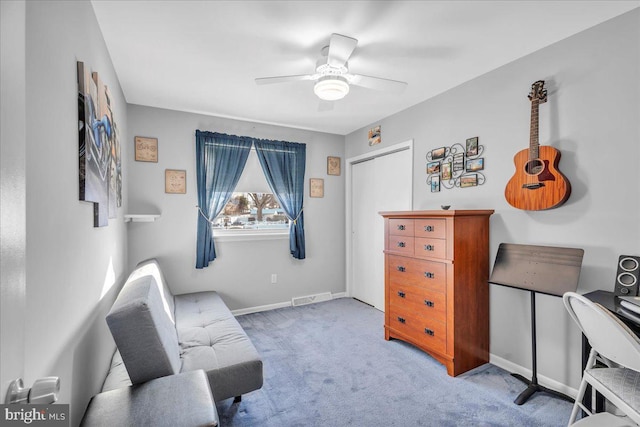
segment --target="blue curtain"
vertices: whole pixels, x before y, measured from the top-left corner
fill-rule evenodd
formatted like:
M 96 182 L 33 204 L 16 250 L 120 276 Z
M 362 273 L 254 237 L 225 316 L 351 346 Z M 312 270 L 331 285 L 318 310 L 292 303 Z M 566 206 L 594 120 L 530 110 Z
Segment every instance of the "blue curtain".
M 290 231 L 290 249 L 293 257 L 299 259 L 305 259 L 305 247 L 303 205 L 304 181 L 306 154 L 306 144 L 277 141 L 254 140 L 254 144 L 258 157 L 266 178 L 272 190 L 291 222 Z
M 245 166 L 253 141 L 249 138 L 196 130 L 196 162 L 198 202 L 199 208 L 197 231 L 197 241 L 196 268 L 203 268 L 216 258 L 216 254 L 212 234 L 211 223 L 224 207 L 229 200 Z

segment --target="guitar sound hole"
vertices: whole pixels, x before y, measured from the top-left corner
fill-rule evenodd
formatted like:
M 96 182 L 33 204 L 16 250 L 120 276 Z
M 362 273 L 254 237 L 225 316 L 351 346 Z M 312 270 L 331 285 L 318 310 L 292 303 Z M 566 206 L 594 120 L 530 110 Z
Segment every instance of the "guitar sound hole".
M 542 172 L 544 168 L 544 163 L 539 159 L 535 159 L 526 163 L 525 168 L 525 172 L 528 174 L 532 175 L 536 175 Z

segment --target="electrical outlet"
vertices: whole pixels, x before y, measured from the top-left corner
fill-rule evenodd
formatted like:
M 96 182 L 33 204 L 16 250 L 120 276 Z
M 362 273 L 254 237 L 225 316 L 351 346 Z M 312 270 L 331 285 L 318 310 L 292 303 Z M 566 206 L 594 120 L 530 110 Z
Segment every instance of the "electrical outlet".
M 275 273 L 271 275 L 271 284 L 276 284 L 277 282 L 277 273 L 276 275 Z

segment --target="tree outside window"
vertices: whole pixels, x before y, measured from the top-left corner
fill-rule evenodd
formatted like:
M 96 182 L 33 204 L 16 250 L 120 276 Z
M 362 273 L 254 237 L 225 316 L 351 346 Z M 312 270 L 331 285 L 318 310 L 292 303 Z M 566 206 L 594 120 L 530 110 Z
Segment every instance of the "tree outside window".
M 233 194 L 229 201 L 225 206 L 220 214 L 216 217 L 213 227 L 217 229 L 258 230 L 288 229 L 289 225 L 289 221 L 274 195 L 270 193 L 248 192 L 238 192 Z

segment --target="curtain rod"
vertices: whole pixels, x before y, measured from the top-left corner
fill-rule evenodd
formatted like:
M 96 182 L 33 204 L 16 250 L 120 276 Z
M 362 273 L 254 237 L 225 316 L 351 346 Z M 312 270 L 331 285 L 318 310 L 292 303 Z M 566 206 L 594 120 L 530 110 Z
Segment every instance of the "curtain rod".
M 211 142 L 205 142 L 204 145 L 217 146 L 230 147 L 239 148 L 243 149 L 256 150 L 254 146 L 252 144 L 252 146 L 248 148 L 242 147 L 238 147 L 237 145 L 221 143 Z M 294 153 L 296 152 L 291 150 L 273 149 L 262 149 L 262 151 L 279 152 L 290 153 Z

